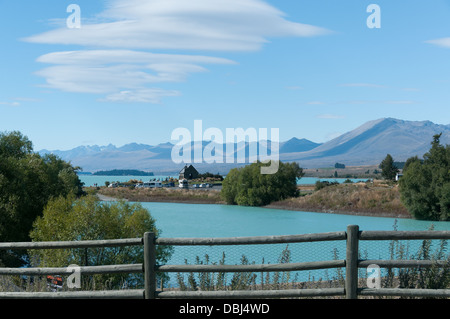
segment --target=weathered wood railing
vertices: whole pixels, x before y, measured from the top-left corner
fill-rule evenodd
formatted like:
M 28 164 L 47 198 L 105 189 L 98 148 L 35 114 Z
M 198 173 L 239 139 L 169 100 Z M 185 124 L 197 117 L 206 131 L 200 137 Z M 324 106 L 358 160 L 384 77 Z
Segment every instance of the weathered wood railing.
M 360 231 L 357 225 L 349 225 L 347 231 L 326 233 L 295 235 L 250 237 L 214 238 L 155 238 L 154 233 L 145 233 L 143 238 L 93 241 L 61 242 L 5 243 L 0 243 L 0 249 L 55 249 L 144 245 L 144 264 L 93 266 L 80 266 L 81 274 L 128 273 L 143 273 L 145 281 L 145 289 L 139 289 L 108 291 L 27 292 L 0 292 L 0 298 L 144 298 L 149 299 L 160 298 L 271 298 L 343 296 L 353 300 L 359 296 L 399 296 L 422 297 L 450 297 L 450 289 L 413 289 L 391 288 L 358 288 L 358 269 L 375 264 L 380 267 L 393 268 L 430 267 L 434 265 L 448 267 L 448 261 L 442 260 L 435 261 L 423 260 L 358 260 L 359 240 L 399 240 L 450 239 L 450 231 Z M 346 259 L 323 261 L 274 264 L 228 265 L 156 265 L 156 245 L 185 246 L 245 245 L 310 242 L 318 241 L 346 241 Z M 345 286 L 340 288 L 264 290 L 204 291 L 157 291 L 156 274 L 160 272 L 250 272 L 300 271 L 307 270 L 341 268 L 345 268 Z M 72 272 L 67 268 L 0 268 L 0 275 L 66 275 Z
M 134 289 L 136 290 L 96 291 L 75 291 L 53 292 L 0 292 L 0 298 L 6 298 L 17 299 L 21 298 L 30 299 L 67 298 L 75 299 L 98 298 L 144 298 L 144 289 Z M 113 247 L 126 246 L 143 245 L 143 238 L 132 238 L 130 239 L 102 240 L 82 241 L 35 242 L 8 243 L 0 243 L 0 250 L 21 249 L 62 249 L 85 248 Z M 102 274 L 133 273 L 144 273 L 143 264 L 129 264 L 127 265 L 79 266 L 82 275 Z M 0 275 L 16 275 L 29 276 L 52 275 L 71 275 L 73 271 L 69 267 L 54 268 L 56 267 L 38 268 L 4 268 L 0 267 Z

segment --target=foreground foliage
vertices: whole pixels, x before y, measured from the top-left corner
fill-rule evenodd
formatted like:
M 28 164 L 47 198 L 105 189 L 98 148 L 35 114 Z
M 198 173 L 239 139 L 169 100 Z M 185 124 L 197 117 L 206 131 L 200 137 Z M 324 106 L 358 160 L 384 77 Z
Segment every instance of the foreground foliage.
M 0 242 L 13 242 L 30 241 L 29 233 L 36 217 L 41 215 L 44 207 L 50 198 L 54 197 L 71 195 L 78 196 L 82 195 L 82 184 L 76 173 L 77 169 L 54 155 L 48 155 L 42 156 L 33 152 L 32 142 L 18 131 L 9 133 L 0 133 Z M 19 251 L 0 251 L 0 265 L 15 267 L 23 266 L 26 262 L 26 255 Z
M 34 224 L 34 228 L 31 234 L 32 241 L 65 241 L 96 240 L 130 238 L 141 238 L 145 232 L 151 231 L 159 235 L 160 231 L 156 227 L 155 220 L 151 216 L 148 210 L 144 208 L 139 204 L 131 204 L 124 201 L 107 203 L 101 202 L 94 196 L 86 196 L 79 199 L 61 197 L 50 201 L 46 207 L 42 217 L 38 217 Z M 36 250 L 30 251 L 34 265 L 42 267 L 66 267 L 72 264 L 80 266 L 90 266 L 120 264 L 130 264 L 143 263 L 143 245 L 137 246 L 80 249 Z M 125 274 L 117 275 L 106 274 L 108 275 L 83 276 L 83 285 L 97 289 L 120 287 L 126 282 L 130 286 L 142 286 L 142 275 Z M 161 263 L 166 263 L 172 252 L 171 246 L 157 246 L 157 260 Z

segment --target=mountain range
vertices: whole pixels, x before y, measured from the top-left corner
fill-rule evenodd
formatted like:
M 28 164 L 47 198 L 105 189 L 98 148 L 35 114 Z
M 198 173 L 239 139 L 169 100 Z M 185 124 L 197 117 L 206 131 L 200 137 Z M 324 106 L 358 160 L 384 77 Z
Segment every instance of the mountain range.
M 377 165 L 385 158 L 387 154 L 391 154 L 395 161 L 403 161 L 412 156 L 422 157 L 429 149 L 434 135 L 442 133 L 441 144 L 450 144 L 450 125 L 442 125 L 427 121 L 408 121 L 391 118 L 381 118 L 366 123 L 325 143 L 315 143 L 306 139 L 292 138 L 278 144 L 280 161 L 293 162 L 298 162 L 301 167 L 308 168 L 331 167 L 337 162 L 350 166 L 359 165 Z M 144 144 L 132 143 L 119 147 L 113 145 L 101 146 L 80 146 L 70 150 L 40 150 L 40 154 L 52 153 L 76 166 L 80 166 L 85 172 L 93 172 L 101 170 L 122 169 L 137 169 L 145 171 L 151 171 L 157 174 L 177 173 L 184 165 L 184 163 L 177 164 L 172 161 L 171 153 L 174 145 L 168 142 L 153 146 Z M 236 159 L 233 164 L 207 163 L 192 163 L 199 171 L 226 174 L 230 168 L 250 163 L 247 159 L 245 164 L 237 164 Z M 221 154 L 220 150 L 225 150 L 224 145 L 208 141 L 200 144 L 194 143 L 185 146 L 185 150 L 190 151 L 197 147 L 216 146 L 214 155 Z M 238 150 L 245 148 L 247 156 L 252 145 L 245 143 L 235 145 L 235 160 L 238 155 Z M 270 148 L 276 144 L 267 142 L 258 142 L 258 150 L 266 146 L 270 155 Z

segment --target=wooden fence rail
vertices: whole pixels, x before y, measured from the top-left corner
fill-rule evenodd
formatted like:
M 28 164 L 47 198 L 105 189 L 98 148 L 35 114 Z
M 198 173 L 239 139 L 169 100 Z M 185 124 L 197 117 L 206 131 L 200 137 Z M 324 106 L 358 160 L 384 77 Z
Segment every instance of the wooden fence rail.
M 351 300 L 363 296 L 437 297 L 450 298 L 450 289 L 413 289 L 391 288 L 358 288 L 358 269 L 367 267 L 374 264 L 386 268 L 449 267 L 449 260 L 358 260 L 359 244 L 360 240 L 423 240 L 436 239 L 445 240 L 450 239 L 450 231 L 360 231 L 358 225 L 348 225 L 347 231 L 297 235 L 244 237 L 216 238 L 155 238 L 154 233 L 145 233 L 143 238 L 86 241 L 7 243 L 0 243 L 0 250 L 21 249 L 53 249 L 109 247 L 141 245 L 144 249 L 144 264 L 89 266 L 79 266 L 81 275 L 93 274 L 143 273 L 145 284 L 143 289 L 136 289 L 105 291 L 26 292 L 0 292 L 0 298 L 84 298 L 143 298 L 148 299 L 161 298 L 278 298 L 343 296 Z M 322 261 L 269 264 L 233 265 L 156 265 L 156 247 L 160 245 L 181 246 L 248 245 L 261 245 L 285 243 L 316 242 L 319 241 L 346 241 L 346 259 Z M 339 288 L 264 290 L 205 291 L 157 291 L 156 276 L 157 272 L 261 272 L 300 271 L 333 268 L 345 268 L 345 287 Z M 0 275 L 25 275 L 29 276 L 50 275 L 72 275 L 72 269 L 62 267 L 58 268 L 41 268 L 0 268 Z

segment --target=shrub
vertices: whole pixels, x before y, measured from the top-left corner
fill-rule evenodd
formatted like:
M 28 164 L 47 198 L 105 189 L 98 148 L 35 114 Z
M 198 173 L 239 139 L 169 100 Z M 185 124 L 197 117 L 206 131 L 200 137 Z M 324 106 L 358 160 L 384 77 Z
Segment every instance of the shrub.
M 278 171 L 273 174 L 261 174 L 261 168 L 263 164 L 260 161 L 241 168 L 234 168 L 228 173 L 223 183 L 221 193 L 222 198 L 229 204 L 234 204 L 248 206 L 261 206 L 266 205 L 274 201 L 285 199 L 289 197 L 293 197 L 298 196 L 297 183 L 297 179 L 303 177 L 303 170 L 299 167 L 297 163 L 285 163 L 279 162 Z
M 151 216 L 148 210 L 137 203 L 133 204 L 124 201 L 104 203 L 99 201 L 95 196 L 86 196 L 79 199 L 61 197 L 50 201 L 44 210 L 44 214 L 35 221 L 31 236 L 34 241 L 63 241 L 98 240 L 142 237 L 145 232 L 152 231 L 159 235 L 160 231 L 156 227 L 156 221 Z M 33 250 L 29 252 L 35 265 L 42 267 L 66 267 L 72 264 L 83 266 L 90 266 L 114 264 L 134 264 L 143 262 L 143 246 L 136 246 L 92 248 L 88 249 L 42 250 Z M 107 282 L 109 287 L 120 287 L 126 280 L 129 285 L 142 286 L 143 277 L 132 274 L 113 275 L 112 274 L 84 277 L 83 285 L 88 287 L 103 288 Z M 157 260 L 161 263 L 166 263 L 172 252 L 172 246 L 157 246 Z

